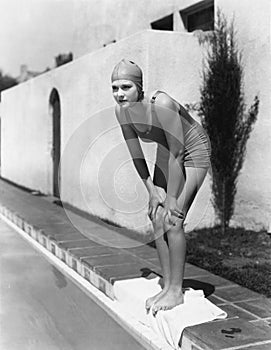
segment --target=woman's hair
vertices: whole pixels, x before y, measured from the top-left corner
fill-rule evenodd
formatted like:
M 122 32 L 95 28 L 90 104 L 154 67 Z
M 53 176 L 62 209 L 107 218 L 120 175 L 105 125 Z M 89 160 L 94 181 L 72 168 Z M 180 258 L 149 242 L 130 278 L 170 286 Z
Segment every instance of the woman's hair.
M 141 85 L 140 85 L 136 83 L 135 84 L 137 89 L 138 95 L 138 102 L 142 101 L 144 98 L 144 92 Z

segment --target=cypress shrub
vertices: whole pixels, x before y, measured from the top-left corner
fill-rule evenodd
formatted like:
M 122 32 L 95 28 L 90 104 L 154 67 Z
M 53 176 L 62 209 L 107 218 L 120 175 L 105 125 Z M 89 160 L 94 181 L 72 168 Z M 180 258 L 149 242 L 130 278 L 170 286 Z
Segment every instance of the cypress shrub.
M 234 212 L 234 200 L 236 193 L 237 180 L 245 158 L 246 148 L 247 141 L 250 135 L 253 125 L 257 118 L 259 103 L 258 96 L 255 96 L 254 101 L 250 108 L 246 112 L 246 106 L 244 100 L 243 71 L 242 56 L 240 51 L 237 46 L 236 37 L 233 20 L 229 26 L 226 19 L 220 10 L 218 12 L 215 28 L 211 36 L 209 36 L 207 51 L 202 76 L 201 97 L 199 107 L 199 114 L 202 119 L 202 123 L 208 134 L 210 139 L 212 150 L 212 187 L 213 203 L 216 216 L 224 233 L 229 224 L 230 220 Z

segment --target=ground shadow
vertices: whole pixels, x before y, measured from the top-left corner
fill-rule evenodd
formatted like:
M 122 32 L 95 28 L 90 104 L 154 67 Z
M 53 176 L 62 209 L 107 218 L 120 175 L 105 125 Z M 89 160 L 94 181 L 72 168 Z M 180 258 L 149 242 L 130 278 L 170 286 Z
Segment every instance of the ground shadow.
M 214 293 L 215 289 L 215 286 L 209 283 L 204 282 L 196 280 L 197 279 L 184 279 L 183 282 L 183 289 L 186 289 L 191 288 L 195 290 L 202 290 L 204 294 L 205 297 L 207 297 Z M 141 268 L 140 271 L 142 272 L 141 277 L 143 277 L 147 279 L 153 279 L 159 277 L 159 279 L 158 283 L 162 289 L 163 287 L 163 280 L 161 275 L 154 270 L 151 269 L 146 267 L 147 268 Z
M 189 288 L 191 288 L 195 290 L 203 290 L 205 297 L 207 297 L 214 293 L 215 289 L 215 286 L 209 283 L 204 282 L 193 279 L 184 279 L 183 283 L 183 287 L 184 289 Z

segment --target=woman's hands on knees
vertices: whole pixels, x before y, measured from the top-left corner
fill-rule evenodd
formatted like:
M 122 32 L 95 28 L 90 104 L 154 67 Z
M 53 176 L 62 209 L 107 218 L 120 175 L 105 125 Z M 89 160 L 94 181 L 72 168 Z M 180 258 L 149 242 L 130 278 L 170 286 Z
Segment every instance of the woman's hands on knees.
M 151 193 L 149 197 L 149 202 L 148 215 L 151 221 L 153 221 L 156 219 L 157 213 L 159 206 L 163 207 L 164 205 L 164 197 L 161 192 L 157 189 Z
M 182 223 L 184 219 L 184 214 L 177 204 L 177 200 L 174 196 L 167 195 L 166 199 L 164 203 L 163 218 L 165 226 L 168 229 L 173 226 L 176 226 L 179 221 Z
M 177 206 L 177 198 L 167 195 L 165 200 L 162 199 L 162 196 L 157 195 L 150 195 L 149 206 L 149 216 L 151 220 L 155 225 L 157 227 L 163 227 L 165 233 L 167 231 L 174 226 L 176 226 L 183 223 L 185 216 L 181 209 Z

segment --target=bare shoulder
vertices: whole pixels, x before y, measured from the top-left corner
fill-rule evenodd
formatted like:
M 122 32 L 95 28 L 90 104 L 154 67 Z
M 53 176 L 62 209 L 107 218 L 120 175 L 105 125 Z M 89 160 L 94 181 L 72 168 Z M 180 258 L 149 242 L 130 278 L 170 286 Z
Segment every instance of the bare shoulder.
M 166 93 L 165 92 L 161 92 L 156 98 L 155 103 L 156 106 L 159 106 L 164 108 L 174 110 L 172 111 L 177 111 L 178 109 L 178 107 L 175 100 Z

